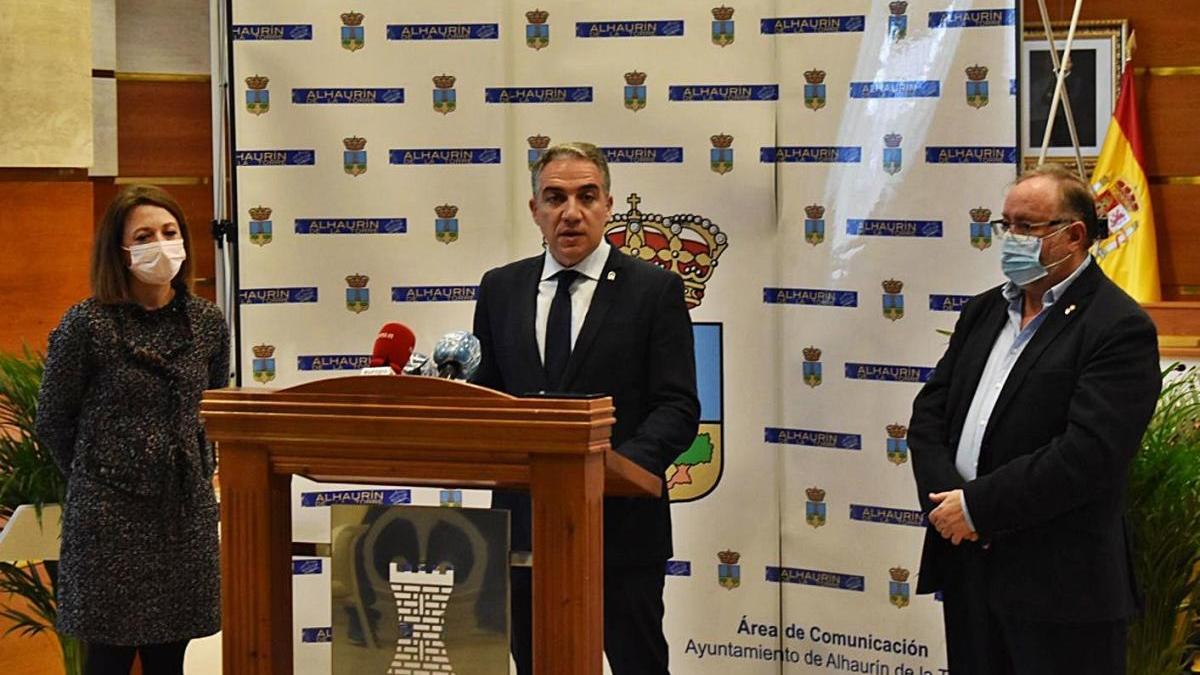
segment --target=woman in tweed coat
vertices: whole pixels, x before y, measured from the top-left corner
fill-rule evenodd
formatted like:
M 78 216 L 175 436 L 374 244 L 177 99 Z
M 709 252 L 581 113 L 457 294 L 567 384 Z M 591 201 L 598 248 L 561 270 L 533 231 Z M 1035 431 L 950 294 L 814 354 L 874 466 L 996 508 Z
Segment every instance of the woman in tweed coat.
M 188 640 L 214 633 L 220 629 L 218 510 L 211 484 L 215 458 L 205 439 L 197 411 L 203 390 L 228 385 L 229 337 L 218 307 L 189 293 L 191 275 L 189 230 L 178 204 L 162 189 L 136 185 L 114 198 L 97 229 L 91 265 L 92 297 L 70 308 L 51 335 L 39 400 L 37 432 L 69 480 L 63 523 L 57 629 L 87 642 L 87 674 L 128 674 L 135 652 L 139 652 L 146 675 L 180 674 Z

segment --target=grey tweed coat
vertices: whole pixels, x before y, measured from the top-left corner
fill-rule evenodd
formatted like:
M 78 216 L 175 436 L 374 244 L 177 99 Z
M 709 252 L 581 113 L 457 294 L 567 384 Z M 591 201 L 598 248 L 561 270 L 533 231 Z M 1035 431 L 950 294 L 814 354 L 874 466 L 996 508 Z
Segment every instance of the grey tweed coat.
M 90 298 L 69 309 L 51 336 L 38 404 L 37 431 L 41 442 L 51 451 L 68 481 L 63 527 L 58 602 L 58 630 L 96 644 L 139 645 L 172 642 L 212 634 L 220 629 L 218 510 L 211 484 L 215 460 L 197 414 L 202 391 L 228 384 L 229 336 L 217 306 L 180 290 L 167 306 L 150 312 L 132 304 L 103 305 Z

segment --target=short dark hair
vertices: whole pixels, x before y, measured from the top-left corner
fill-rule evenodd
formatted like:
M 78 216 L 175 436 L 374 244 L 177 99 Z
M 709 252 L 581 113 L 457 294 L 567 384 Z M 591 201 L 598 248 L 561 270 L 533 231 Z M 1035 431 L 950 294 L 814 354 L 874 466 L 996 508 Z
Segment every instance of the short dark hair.
M 582 142 L 569 142 L 552 146 L 546 149 L 536 162 L 531 167 L 531 186 L 535 199 L 539 190 L 540 175 L 545 166 L 553 161 L 564 158 L 577 158 L 592 162 L 600 171 L 603 178 L 603 187 L 606 193 L 611 192 L 611 179 L 608 164 L 602 150 L 590 143 Z
M 1023 172 L 1013 184 L 1017 185 L 1033 178 L 1045 177 L 1054 181 L 1059 187 L 1060 208 L 1063 213 L 1073 217 L 1084 223 L 1090 241 L 1093 242 L 1108 237 L 1107 219 L 1098 215 L 1094 194 L 1086 181 L 1060 164 L 1051 163 L 1039 165 Z
M 90 271 L 92 293 L 96 300 L 104 304 L 119 304 L 133 301 L 130 286 L 130 272 L 124 260 L 122 245 L 126 221 L 133 210 L 142 205 L 158 206 L 168 211 L 178 223 L 186 257 L 171 283 L 176 290 L 191 291 L 193 270 L 190 233 L 181 206 L 165 191 L 152 185 L 132 185 L 118 194 L 108 206 L 97 227 L 95 235 Z

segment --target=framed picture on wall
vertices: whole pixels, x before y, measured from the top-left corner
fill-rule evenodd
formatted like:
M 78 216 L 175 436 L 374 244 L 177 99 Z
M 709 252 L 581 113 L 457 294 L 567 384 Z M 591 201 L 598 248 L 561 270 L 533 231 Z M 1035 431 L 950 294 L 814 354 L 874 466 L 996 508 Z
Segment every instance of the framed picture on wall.
M 1119 92 L 1122 68 L 1125 60 L 1128 23 L 1124 20 L 1079 21 L 1072 46 L 1069 68 L 1064 87 L 1070 98 L 1085 167 L 1090 171 L 1100 151 Z M 1021 131 L 1024 162 L 1028 167 L 1037 162 L 1049 116 L 1056 80 L 1048 42 L 1042 24 L 1026 23 L 1023 30 L 1020 70 Z M 1047 161 L 1074 163 L 1075 156 L 1066 119 L 1065 108 L 1060 101 L 1047 153 Z M 1067 38 L 1068 22 L 1052 22 L 1054 41 L 1060 57 Z

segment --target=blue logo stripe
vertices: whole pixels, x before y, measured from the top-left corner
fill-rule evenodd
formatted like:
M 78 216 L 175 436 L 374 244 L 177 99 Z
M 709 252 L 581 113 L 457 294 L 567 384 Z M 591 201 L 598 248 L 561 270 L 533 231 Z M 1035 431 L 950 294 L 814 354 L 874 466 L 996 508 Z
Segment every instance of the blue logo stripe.
M 501 148 L 449 148 L 409 149 L 399 148 L 389 150 L 389 163 L 396 165 L 437 165 L 460 164 L 501 164 Z
M 790 17 L 763 18 L 760 23 L 761 33 L 769 35 L 778 34 L 803 34 L 849 32 L 863 32 L 865 25 L 865 15 L 852 15 L 848 16 Z
M 360 234 L 403 234 L 407 232 L 407 223 L 406 218 L 398 217 L 390 218 L 345 218 L 323 219 L 295 219 L 294 226 L 296 234 L 327 235 Z
M 514 104 L 527 103 L 584 103 L 593 101 L 593 88 L 589 86 L 573 86 L 571 87 L 501 87 L 485 89 L 485 102 L 490 103 Z
M 307 492 L 301 494 L 301 507 L 320 507 L 338 504 L 365 505 L 398 505 L 411 503 L 411 491 L 407 489 L 363 489 L 359 490 L 350 490 Z
M 249 25 L 231 25 L 230 30 L 234 40 L 257 40 L 261 41 L 280 40 L 311 40 L 313 35 L 312 24 L 251 24 Z
M 399 41 L 422 40 L 475 40 L 498 39 L 499 35 L 499 24 L 492 23 L 482 24 L 389 24 L 386 28 L 387 40 Z
M 878 364 L 846 362 L 844 366 L 845 377 L 849 379 L 902 382 L 923 383 L 929 380 L 932 376 L 934 369 L 927 367 L 900 365 Z
M 601 149 L 608 163 L 683 163 L 683 147 L 606 147 Z
M 679 576 L 688 577 L 692 576 L 692 567 L 690 561 L 682 560 L 668 560 L 666 564 L 666 574 L 669 576 Z
M 937 238 L 943 236 L 943 226 L 942 221 L 897 220 L 855 219 L 847 219 L 847 233 L 851 235 L 892 237 L 908 237 Z
M 293 88 L 291 98 L 292 104 L 401 104 L 405 102 L 405 93 L 403 88 Z
M 969 295 L 949 295 L 929 294 L 929 309 L 933 311 L 945 311 L 956 312 L 961 311 L 964 305 L 973 297 Z
M 458 285 L 460 286 L 429 286 L 391 287 L 391 297 L 393 302 L 442 302 L 475 301 L 479 286 Z
M 964 28 L 1010 26 L 1016 23 L 1016 9 L 977 9 L 975 10 L 943 11 L 933 11 L 928 14 L 928 26 L 933 29 L 948 28 Z
M 851 520 L 867 522 L 918 527 L 926 527 L 927 521 L 924 514 L 918 510 L 909 510 L 886 507 L 855 504 L 849 506 Z
M 768 443 L 799 445 L 846 450 L 862 450 L 862 435 L 827 431 L 766 427 L 764 431 L 764 440 Z
M 327 643 L 332 642 L 332 627 L 303 627 L 301 636 L 303 643 Z
M 672 101 L 776 101 L 779 97 L 779 86 L 775 84 L 697 84 L 693 85 L 669 85 L 668 99 Z
M 245 150 L 235 152 L 235 166 L 278 166 L 291 165 L 310 166 L 315 164 L 315 150 L 309 149 L 290 149 L 286 150 Z
M 768 287 L 763 289 L 763 302 L 769 304 L 793 304 L 820 306 L 843 307 L 858 307 L 858 294 L 854 291 L 845 291 L 830 289 L 783 288 Z
M 293 303 L 314 303 L 318 301 L 318 287 L 291 287 L 289 288 L 255 288 L 241 289 L 238 294 L 238 301 L 242 304 L 270 304 Z
M 779 583 L 790 583 L 861 592 L 865 590 L 865 580 L 863 576 L 845 574 L 834 572 L 784 567 L 766 566 L 765 571 L 765 581 Z
M 926 146 L 926 162 L 932 164 L 988 163 L 993 164 L 1003 163 L 1012 164 L 1017 163 L 1017 148 L 1013 146 Z
M 647 20 L 641 21 L 576 22 L 576 38 L 625 38 L 648 37 L 676 37 L 684 35 L 685 24 L 683 20 Z
M 323 563 L 322 559 L 298 559 L 292 561 L 292 571 L 293 575 L 314 575 L 322 573 Z
M 936 80 L 919 80 L 915 81 L 852 82 L 850 84 L 850 97 L 867 99 L 882 98 L 911 98 L 930 97 L 935 98 L 940 96 L 940 82 Z
M 762 146 L 760 150 L 760 162 L 765 163 L 860 163 L 862 158 L 861 146 Z
M 348 370 L 360 370 L 369 366 L 371 355 L 367 354 L 332 354 L 328 355 L 303 355 L 297 357 L 298 369 L 302 371 Z

